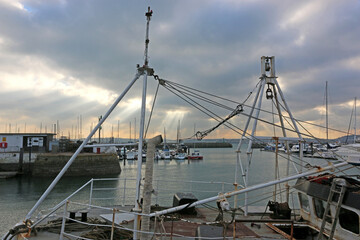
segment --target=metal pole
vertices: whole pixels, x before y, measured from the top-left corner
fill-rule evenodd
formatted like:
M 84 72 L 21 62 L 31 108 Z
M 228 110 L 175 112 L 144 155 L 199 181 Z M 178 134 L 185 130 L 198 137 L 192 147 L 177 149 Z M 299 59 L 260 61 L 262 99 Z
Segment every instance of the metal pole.
M 298 137 L 302 142 L 303 140 L 302 136 L 299 130 L 292 114 L 288 106 L 280 87 L 277 81 L 275 79 L 274 83 L 275 83 L 281 98 L 284 104 L 286 110 L 289 115 L 290 118 L 297 134 L 298 134 Z
M 115 216 L 116 210 L 114 207 L 113 211 L 112 222 L 111 232 L 111 236 L 110 239 L 113 240 L 114 234 L 115 220 Z
M 248 146 L 247 151 L 247 166 L 245 174 L 246 184 L 245 182 L 245 187 L 249 186 L 248 185 L 248 179 L 250 166 L 252 151 L 252 145 L 253 137 L 256 131 L 257 124 L 257 120 L 259 117 L 262 101 L 263 94 L 265 86 L 265 79 L 263 75 L 260 89 L 261 87 L 261 92 L 259 97 L 259 101 L 258 103 L 254 121 L 251 135 Z M 245 196 L 245 208 L 244 215 L 247 216 L 248 212 L 248 194 L 246 191 Z
M 158 216 L 182 210 L 182 209 L 187 208 L 195 207 L 195 206 L 210 202 L 225 198 L 228 198 L 239 194 L 248 192 L 267 187 L 277 184 L 297 179 L 303 177 L 318 173 L 336 168 L 344 166 L 348 164 L 347 162 L 343 162 L 333 165 L 327 165 L 324 167 L 320 168 L 316 168 L 306 172 L 287 177 L 277 180 L 270 181 L 266 183 L 259 184 L 249 187 L 244 188 L 237 191 L 234 191 L 219 195 L 205 199 L 197 201 L 191 204 L 190 205 L 186 204 L 179 206 L 156 212 L 153 213 L 149 215 L 151 217 Z
M 94 181 L 92 177 L 90 187 L 89 205 L 90 205 L 89 208 L 90 210 L 91 208 L 92 202 L 93 188 Z
M 92 131 L 75 152 L 67 163 L 53 181 L 34 206 L 29 212 L 26 216 L 26 219 L 29 219 L 36 210 L 44 200 L 64 174 L 73 162 L 84 147 L 95 133 L 98 129 L 111 113 L 125 95 L 140 76 L 142 74 L 139 70 L 133 79 L 123 92 L 116 100 L 104 116 L 98 123 Z
M 356 102 L 357 98 L 355 96 L 354 105 L 354 109 L 355 107 L 354 112 L 354 143 L 356 143 L 356 129 L 357 131 L 356 126 Z
M 299 141 L 299 150 L 300 166 L 300 174 L 303 170 L 303 155 L 304 143 L 303 141 Z
M 66 214 L 67 214 L 68 204 L 70 202 L 66 201 L 64 208 L 64 213 L 62 221 L 60 236 L 60 238 L 58 239 L 63 240 L 63 234 L 65 230 Z
M 279 145 L 278 137 L 274 137 L 276 146 L 275 147 L 275 172 L 274 179 L 278 179 L 279 178 L 278 173 L 278 143 Z M 274 203 L 276 200 L 277 186 L 275 183 L 274 188 L 273 199 Z M 280 193 L 281 195 L 281 190 Z
M 260 93 L 261 87 L 262 86 L 260 83 L 260 86 L 256 94 L 251 110 L 249 114 L 249 118 L 247 120 L 242 136 L 240 139 L 239 144 L 238 144 L 236 152 L 237 152 L 237 162 L 240 163 L 241 163 L 240 152 L 241 152 L 240 150 L 242 145 L 242 141 L 244 137 L 246 134 L 251 118 L 252 115 L 254 111 L 258 98 L 258 97 Z M 237 181 L 238 164 L 236 165 L 235 174 L 235 184 Z M 244 176 L 243 168 L 240 164 L 242 172 L 243 176 Z M 245 183 L 245 178 L 243 178 L 243 179 Z
M 282 128 L 282 132 L 284 137 L 286 138 L 287 136 L 285 129 L 285 127 L 282 114 L 280 107 L 279 100 L 277 94 L 276 87 L 279 85 L 277 85 L 273 87 L 275 100 L 278 113 L 280 121 Z M 286 151 L 287 155 L 286 176 L 289 176 L 290 168 L 290 149 L 288 140 L 285 140 Z M 285 183 L 286 191 L 286 202 L 289 202 L 289 184 L 287 183 Z M 274 78 L 273 81 L 276 81 L 276 78 Z M 295 164 L 294 166 L 296 167 Z
M 251 109 L 249 114 L 249 118 L 248 118 L 242 135 L 240 139 L 239 143 L 237 147 L 236 154 L 237 160 L 236 158 L 235 175 L 235 181 L 234 179 L 235 190 L 237 190 L 238 182 L 237 184 L 238 172 L 238 166 L 240 166 L 241 171 L 244 184 L 246 187 L 246 181 L 244 169 L 242 164 L 241 155 L 241 151 L 242 141 L 244 137 L 246 134 L 251 118 L 252 115 L 254 111 L 256 104 L 257 103 L 259 94 L 260 94 L 261 87 L 260 85 L 257 92 Z M 234 208 L 237 208 L 237 196 L 234 200 Z
M 135 206 L 133 210 L 136 212 L 140 212 L 141 210 L 139 203 L 140 203 L 140 190 L 141 174 L 142 160 L 143 138 L 144 134 L 145 114 L 146 100 L 147 80 L 147 76 L 151 74 L 148 67 L 148 55 L 149 33 L 149 25 L 151 18 L 152 14 L 152 10 L 148 6 L 148 12 L 144 13 L 147 18 L 146 31 L 145 43 L 144 64 L 144 68 L 146 72 L 143 79 L 142 103 L 141 108 L 140 130 L 139 137 L 138 153 L 137 172 L 136 190 L 135 197 Z M 136 240 L 139 238 L 137 232 L 140 228 L 140 222 L 141 216 L 139 215 L 135 217 L 134 224 L 134 232 L 133 239 Z
M 328 144 L 328 81 L 326 81 L 326 89 L 325 87 L 326 95 L 326 100 L 325 98 L 326 102 L 326 139 Z

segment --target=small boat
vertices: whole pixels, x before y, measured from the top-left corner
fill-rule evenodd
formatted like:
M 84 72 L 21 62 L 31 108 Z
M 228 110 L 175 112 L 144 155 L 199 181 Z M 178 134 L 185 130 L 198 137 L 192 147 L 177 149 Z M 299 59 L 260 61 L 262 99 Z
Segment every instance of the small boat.
M 133 150 L 129 150 L 126 154 L 126 159 L 129 160 L 136 160 L 137 158 L 137 152 Z
M 161 159 L 167 160 L 171 160 L 171 155 L 169 150 L 166 149 L 162 151 L 160 155 L 161 157 Z
M 187 155 L 186 157 L 186 153 L 177 153 L 174 158 L 174 159 L 178 160 L 182 160 L 186 159 Z
M 360 144 L 356 143 L 354 144 L 352 144 L 344 145 L 336 149 L 336 151 L 334 151 L 334 154 L 341 157 L 350 164 L 355 165 L 360 165 Z
M 298 144 L 296 144 L 292 146 L 290 150 L 291 153 L 299 153 L 300 151 L 300 145 Z M 303 146 L 302 151 L 305 152 L 306 152 L 306 148 Z
M 199 150 L 194 150 L 194 152 L 190 155 L 188 155 L 188 159 L 191 160 L 202 160 L 203 158 L 203 156 L 201 155 Z

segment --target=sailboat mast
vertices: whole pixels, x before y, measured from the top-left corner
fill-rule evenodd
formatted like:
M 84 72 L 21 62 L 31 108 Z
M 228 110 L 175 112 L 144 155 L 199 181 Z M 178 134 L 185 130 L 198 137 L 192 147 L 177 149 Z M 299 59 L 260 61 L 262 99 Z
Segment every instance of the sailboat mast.
M 326 94 L 325 92 L 326 96 L 325 94 L 326 108 L 326 141 L 328 144 L 328 81 L 326 81 L 326 86 L 325 90 Z
M 357 99 L 355 96 L 354 103 L 354 143 L 356 143 L 356 129 L 357 131 L 356 124 L 356 103 Z

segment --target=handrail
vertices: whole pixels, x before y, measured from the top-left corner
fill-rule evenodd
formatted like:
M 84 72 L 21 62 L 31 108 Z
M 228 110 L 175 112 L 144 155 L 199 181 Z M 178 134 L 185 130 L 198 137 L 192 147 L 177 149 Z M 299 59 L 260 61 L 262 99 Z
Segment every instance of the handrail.
M 37 225 L 56 211 L 62 206 L 72 197 L 84 188 L 94 180 L 92 179 L 90 180 L 74 192 L 58 204 L 55 207 L 51 208 L 52 210 L 42 218 L 36 222 L 31 226 L 31 228 L 35 227 Z
M 92 200 L 107 200 L 116 199 L 116 197 L 110 198 L 112 197 L 106 198 L 107 197 L 97 198 L 92 195 L 94 191 L 104 191 L 108 190 L 111 191 L 119 189 L 124 191 L 121 192 L 122 196 L 122 205 L 125 205 L 125 201 L 129 198 L 126 198 L 126 190 L 133 189 L 128 186 L 130 181 L 135 181 L 137 180 L 134 178 L 93 178 L 87 182 L 55 206 L 46 211 L 50 210 L 50 212 L 43 216 L 32 225 L 32 228 L 36 226 L 43 221 L 60 208 L 70 199 L 86 187 L 90 185 L 89 194 L 89 203 L 88 205 L 90 209 L 96 205 L 92 205 Z M 213 181 L 204 181 L 188 180 L 184 180 L 183 183 L 190 183 L 190 191 L 194 191 L 193 184 L 207 184 L 212 185 L 221 184 L 221 192 L 225 191 L 224 186 L 228 186 L 233 185 L 232 183 Z M 100 182 L 103 181 L 122 181 L 125 183 L 117 187 L 111 188 L 105 187 L 103 188 L 99 187 L 95 188 L 94 185 L 95 182 Z M 165 181 L 165 179 L 156 179 L 155 190 L 160 193 L 170 192 L 176 189 L 166 188 L 162 188 L 161 187 L 161 183 Z M 220 192 L 215 190 L 214 191 L 208 190 L 196 190 L 196 192 L 207 193 Z M 157 204 L 159 199 L 166 199 L 158 195 L 155 196 L 156 200 L 155 200 Z M 180 182 L 173 180 L 166 180 L 167 183 L 172 182 Z M 160 192 L 159 187 L 161 188 Z

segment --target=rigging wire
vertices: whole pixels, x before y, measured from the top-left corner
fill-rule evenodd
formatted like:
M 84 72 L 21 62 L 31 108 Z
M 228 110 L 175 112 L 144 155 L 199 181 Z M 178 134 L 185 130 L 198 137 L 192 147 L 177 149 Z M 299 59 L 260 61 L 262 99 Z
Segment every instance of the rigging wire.
M 220 121 L 218 120 L 206 112 L 196 106 L 187 100 L 180 96 L 178 94 L 171 90 L 166 86 L 162 84 L 163 86 L 171 92 L 185 101 L 199 110 L 217 121 Z M 293 160 L 288 159 L 287 156 L 282 156 L 280 153 L 279 156 L 281 156 L 291 162 L 300 166 L 304 167 L 307 165 L 312 165 L 310 163 L 304 160 L 303 161 L 306 165 L 305 164 L 304 166 L 297 162 Z M 230 123 L 227 123 L 230 125 L 235 128 L 239 129 L 241 132 L 245 132 L 236 126 Z M 253 135 L 253 139 L 257 140 L 261 142 L 265 142 L 258 138 L 254 136 Z M 250 134 L 246 133 L 244 135 L 245 139 L 246 137 L 249 141 L 251 139 L 247 136 L 245 135 L 249 135 L 250 137 Z M 226 126 L 236 132 L 240 134 L 239 132 L 230 127 L 226 124 L 223 124 Z M 256 118 L 261 121 L 265 121 L 264 120 L 258 118 Z M 183 95 L 185 94 L 181 91 L 179 92 Z M 193 138 L 196 134 L 195 134 L 189 138 Z M 195 101 L 190 98 L 190 100 L 194 102 Z M 214 115 L 218 117 L 217 115 L 213 113 Z M 296 160 L 296 158 L 298 159 L 300 158 L 294 157 Z M 201 106 L 201 105 L 195 102 L 197 104 Z M 239 114 L 244 114 L 242 113 L 241 113 Z M 248 115 L 247 115 L 245 116 L 250 116 Z M 255 117 L 252 118 L 254 118 L 256 119 Z M 175 88 L 174 90 L 176 90 Z M 178 89 L 177 91 L 179 91 Z M 189 98 L 188 96 L 187 98 Z M 211 111 L 210 112 L 212 113 Z
M 188 87 L 184 85 L 169 81 L 170 80 L 164 80 L 162 79 L 164 82 L 172 84 L 178 86 L 185 90 L 188 89 L 194 90 L 194 91 L 209 95 L 229 102 L 239 104 L 243 104 L 244 107 L 246 107 L 252 108 L 252 106 L 244 104 L 249 98 L 254 91 L 254 90 L 250 92 L 246 99 L 241 103 L 237 101 L 232 100 L 222 97 L 220 97 L 214 94 L 209 93 L 199 90 L 189 87 Z M 296 120 L 313 126 L 324 128 L 326 127 L 316 124 L 306 121 L 298 119 L 294 119 Z M 271 114 L 275 114 L 271 112 L 263 109 L 259 109 L 255 107 L 254 109 Z M 347 133 L 347 132 L 336 129 L 330 128 L 328 128 L 328 129 L 342 133 Z M 282 115 L 282 117 L 286 118 L 290 118 L 290 117 Z M 259 81 L 254 89 L 257 87 L 260 81 Z M 230 109 L 226 106 L 227 109 L 232 110 L 232 108 Z M 194 95 L 195 93 L 191 91 Z M 199 98 L 200 100 L 200 97 L 196 97 Z
M 159 81 L 156 89 L 154 98 L 151 110 L 148 121 L 146 128 L 145 135 L 144 134 L 144 139 L 146 139 L 147 134 L 150 123 L 152 116 L 154 108 L 158 93 L 160 83 L 159 85 Z
M 175 83 L 176 84 L 165 84 L 168 83 L 174 83 L 167 80 L 159 79 L 157 76 L 157 79 L 161 85 L 174 94 L 182 99 L 189 104 L 205 114 L 210 117 L 219 122 L 224 121 L 224 119 L 219 116 L 202 105 L 195 101 L 190 97 L 188 95 L 201 100 L 215 105 L 221 107 L 228 109 L 230 108 L 205 97 L 195 93 L 190 90 L 191 94 L 187 93 L 184 91 L 180 90 L 175 87 L 177 85 L 181 86 L 183 90 L 184 89 L 183 85 Z M 231 123 L 224 123 L 225 126 L 229 128 L 235 132 L 239 134 L 244 131 Z M 278 155 L 300 166 L 305 167 L 311 165 L 308 161 L 303 160 L 304 166 L 296 161 L 288 159 L 287 156 L 282 156 L 282 154 Z M 251 116 L 253 118 L 266 123 L 278 127 L 282 127 L 262 119 Z M 217 96 L 213 94 L 209 94 L 200 90 L 198 91 L 221 99 L 228 100 Z M 291 124 L 287 120 L 288 124 L 294 129 L 285 128 L 285 130 L 296 132 Z M 302 135 L 317 139 L 311 134 L 302 133 Z M 252 138 L 264 143 L 265 142 L 259 139 L 253 136 Z M 244 133 L 245 138 L 250 139 L 247 135 L 251 134 Z M 185 139 L 191 139 L 195 137 L 196 133 L 194 135 Z M 242 112 L 241 114 L 249 117 L 249 115 Z M 231 100 L 230 101 L 234 103 L 239 103 Z M 297 157 L 293 157 L 296 159 L 301 159 Z M 286 119 L 284 115 L 280 115 Z M 285 108 L 281 105 L 285 110 L 287 112 Z M 269 112 L 268 110 L 264 112 Z M 190 88 L 194 90 L 196 89 Z M 232 108 L 229 109 L 234 110 Z
M 181 95 L 185 95 L 186 94 L 182 91 L 178 90 L 173 86 L 170 87 L 174 89 L 172 90 L 164 84 L 159 83 L 171 92 L 185 101 L 202 112 L 215 120 L 219 122 L 219 120 L 212 116 L 208 113 L 201 109 L 197 106 L 194 104 L 190 102 L 191 101 L 197 104 L 197 105 L 202 106 L 202 105 L 196 102 L 192 99 L 186 96 L 183 96 L 189 99 L 190 101 L 187 100 L 185 99 L 181 96 L 173 91 L 174 90 L 175 90 L 181 93 Z M 226 124 L 223 124 L 226 126 L 236 132 L 240 134 L 239 132 L 232 128 L 233 127 L 235 128 L 236 128 L 242 132 L 245 132 L 236 126 L 230 123 L 227 123 L 232 126 L 232 127 L 230 127 Z M 267 123 L 272 124 L 264 120 L 258 118 L 252 117 L 253 118 L 257 119 L 260 121 L 264 121 Z M 301 164 L 296 162 L 297 161 L 290 160 L 288 161 L 292 161 L 295 164 L 302 166 Z M 265 142 L 257 138 L 254 135 L 253 139 L 255 139 L 261 142 Z M 245 135 L 249 135 L 250 137 L 250 134 L 245 133 L 244 136 L 245 137 L 250 140 L 251 139 L 247 136 Z M 215 116 L 220 118 L 219 116 L 212 112 L 208 110 L 211 113 Z M 310 163 L 303 160 L 306 164 L 311 165 Z M 192 138 L 197 134 L 195 134 L 189 138 L 188 139 Z M 287 156 L 282 156 L 286 159 L 287 159 Z M 244 112 L 239 114 L 243 114 L 244 116 Z M 245 115 L 249 117 L 249 115 L 245 114 Z M 205 107 L 204 108 L 207 110 Z

